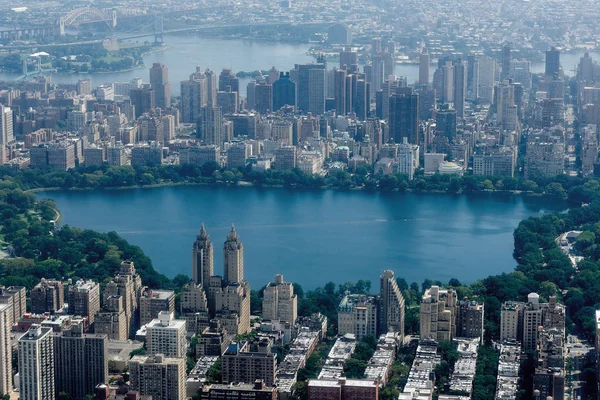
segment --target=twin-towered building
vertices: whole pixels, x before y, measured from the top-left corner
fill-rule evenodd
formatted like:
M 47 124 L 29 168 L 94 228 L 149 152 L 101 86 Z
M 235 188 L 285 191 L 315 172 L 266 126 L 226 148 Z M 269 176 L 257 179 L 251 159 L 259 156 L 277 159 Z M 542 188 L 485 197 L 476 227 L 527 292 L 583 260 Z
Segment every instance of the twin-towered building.
M 193 245 L 192 254 L 192 273 L 194 282 L 197 286 L 196 292 L 201 287 L 206 297 L 209 317 L 221 320 L 222 325 L 227 328 L 228 332 L 236 334 L 244 334 L 250 332 L 250 285 L 244 278 L 243 245 L 233 225 L 223 246 L 223 276 L 214 275 L 213 245 L 203 224 Z M 196 313 L 206 311 L 200 309 L 205 300 L 197 298 L 203 296 L 199 291 L 193 301 L 201 305 L 192 311 Z M 186 297 L 192 302 L 192 295 Z

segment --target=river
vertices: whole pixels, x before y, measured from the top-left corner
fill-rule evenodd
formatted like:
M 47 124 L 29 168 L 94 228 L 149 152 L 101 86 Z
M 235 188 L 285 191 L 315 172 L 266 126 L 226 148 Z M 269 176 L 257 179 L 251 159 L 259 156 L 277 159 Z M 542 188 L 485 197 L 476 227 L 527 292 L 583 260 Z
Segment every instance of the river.
M 273 66 L 282 71 L 293 69 L 294 64 L 314 62 L 314 58 L 308 54 L 309 44 L 295 44 L 250 40 L 209 38 L 191 35 L 187 36 L 165 35 L 165 42 L 169 47 L 164 50 L 148 54 L 143 58 L 146 68 L 126 72 L 98 74 L 92 74 L 93 84 L 98 85 L 103 83 L 120 82 L 128 81 L 135 77 L 142 77 L 146 83 L 149 79 L 148 68 L 155 62 L 161 62 L 168 67 L 173 96 L 179 95 L 180 89 L 179 82 L 188 79 L 190 74 L 199 66 L 204 69 L 209 68 L 219 74 L 223 68 L 230 68 L 234 71 L 268 70 Z M 395 75 L 406 77 L 409 84 L 418 81 L 418 65 L 412 64 L 401 64 L 395 66 Z M 584 53 L 561 54 L 561 62 L 566 75 L 572 75 L 573 66 L 577 64 Z M 53 82 L 64 83 L 74 83 L 78 80 L 91 75 L 85 74 L 66 74 L 52 76 Z M 533 63 L 531 72 L 540 73 L 544 71 L 544 63 Z M 21 74 L 10 74 L 0 73 L 0 80 L 13 80 Z M 252 78 L 241 79 L 240 92 L 245 97 L 246 85 Z M 590 53 L 594 60 L 600 60 L 600 53 Z M 435 69 L 433 65 L 430 69 L 431 76 Z
M 307 289 L 313 289 L 330 281 L 340 283 L 362 279 L 372 280 L 375 292 L 378 278 L 383 270 L 390 269 L 409 282 L 421 282 L 427 278 L 447 282 L 452 276 L 467 284 L 485 276 L 512 271 L 516 264 L 512 257 L 514 230 L 521 219 L 558 209 L 563 206 L 539 198 L 485 194 L 456 196 L 436 194 L 343 192 L 339 191 L 297 191 L 235 187 L 178 186 L 116 191 L 58 191 L 37 193 L 38 198 L 53 198 L 62 212 L 62 223 L 103 232 L 115 231 L 131 243 L 140 246 L 152 260 L 155 268 L 170 277 L 180 273 L 191 275 L 191 248 L 203 221 L 215 246 L 215 273 L 222 274 L 222 245 L 233 222 L 244 245 L 246 278 L 256 290 L 269 282 L 276 273 L 283 273 L 286 280 L 297 282 Z

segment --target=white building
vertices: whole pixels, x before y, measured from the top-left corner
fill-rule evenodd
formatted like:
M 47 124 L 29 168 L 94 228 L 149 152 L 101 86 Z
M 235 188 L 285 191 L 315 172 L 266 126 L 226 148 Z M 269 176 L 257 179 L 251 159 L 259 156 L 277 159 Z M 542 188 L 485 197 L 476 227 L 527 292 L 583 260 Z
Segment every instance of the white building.
M 320 153 L 316 151 L 312 152 L 304 151 L 298 158 L 297 165 L 300 170 L 306 174 L 317 174 L 322 171 L 323 159 Z
M 426 153 L 424 156 L 424 172 L 429 175 L 437 173 L 439 170 L 440 165 L 444 162 L 445 154 L 439 153 Z
M 153 320 L 146 325 L 147 331 L 147 346 L 149 354 L 163 354 L 168 357 L 185 357 L 187 345 L 186 336 L 187 333 L 185 320 L 176 320 L 172 312 L 162 311 L 158 313 L 158 318 Z
M 12 392 L 13 387 L 12 380 L 12 350 L 10 334 L 11 328 L 11 322 L 13 319 L 13 307 L 9 304 L 0 304 L 0 393 L 4 394 Z
M 54 372 L 54 353 L 52 328 L 36 325 L 32 325 L 27 332 L 18 340 L 19 368 L 19 395 L 21 400 L 30 400 L 55 399 Z
M 297 297 L 294 293 L 293 284 L 283 280 L 283 275 L 277 274 L 275 277 L 274 282 L 269 282 L 264 291 L 263 309 L 263 318 L 267 320 L 280 320 L 295 324 L 297 316 Z
M 407 142 L 407 138 L 404 138 L 404 142 L 398 146 L 398 161 L 397 163 L 398 173 L 404 174 L 408 176 L 409 180 L 413 179 L 415 170 L 419 167 L 419 146 L 417 145 L 410 144 Z

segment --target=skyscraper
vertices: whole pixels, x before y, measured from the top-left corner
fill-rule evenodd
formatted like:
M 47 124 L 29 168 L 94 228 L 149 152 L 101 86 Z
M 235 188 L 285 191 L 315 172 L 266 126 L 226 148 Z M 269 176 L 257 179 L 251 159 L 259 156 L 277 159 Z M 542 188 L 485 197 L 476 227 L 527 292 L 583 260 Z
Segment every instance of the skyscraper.
M 479 61 L 474 54 L 469 54 L 467 60 L 467 98 L 472 101 L 478 100 L 479 96 L 479 73 L 480 75 Z
M 419 95 L 413 94 L 411 89 L 407 88 L 399 88 L 396 94 L 392 95 L 389 100 L 389 137 L 397 143 L 402 143 L 405 136 L 410 144 L 419 144 Z
M 206 145 L 215 145 L 220 147 L 222 143 L 222 127 L 223 125 L 221 107 L 208 105 L 202 107 L 199 120 L 198 119 L 197 130 L 198 136 Z
M 467 86 L 467 67 L 465 63 L 461 61 L 454 63 L 454 85 L 453 83 L 454 92 L 453 99 L 456 112 L 457 118 L 464 118 L 464 113 L 466 96 Z
M 442 76 L 442 91 L 441 95 L 442 101 L 444 103 L 454 102 L 454 65 L 452 61 L 448 60 L 441 66 Z
M 273 83 L 273 111 L 278 111 L 283 107 L 287 105 L 295 107 L 296 105 L 296 83 L 290 79 L 290 75 L 289 72 L 283 73 L 282 71 L 278 80 Z
M 54 333 L 54 364 L 56 393 L 64 392 L 69 393 L 73 399 L 81 399 L 94 391 L 95 385 L 108 382 L 108 338 L 106 334 L 84 334 L 82 324 L 76 324 L 59 333 Z
M 273 103 L 273 89 L 272 85 L 263 81 L 256 84 L 255 90 L 255 110 L 262 114 L 267 114 L 272 111 Z
M 381 303 L 380 326 L 379 333 L 393 332 L 398 332 L 403 339 L 404 336 L 405 301 L 396 281 L 393 271 L 387 270 L 380 277 L 380 293 Z
M 305 64 L 298 66 L 297 99 L 298 111 L 306 114 L 309 112 L 315 115 L 319 115 L 325 113 L 325 105 L 326 85 L 325 81 L 326 71 L 324 64 Z
M 545 76 L 552 77 L 560 73 L 560 51 L 553 47 L 546 51 L 545 68 Z
M 508 44 L 503 46 L 502 50 L 501 69 L 501 80 L 508 79 L 509 77 L 510 66 L 511 60 L 511 48 Z
M 18 341 L 19 367 L 19 397 L 23 400 L 30 400 L 55 399 L 54 362 L 54 353 L 52 328 L 44 327 L 34 324 L 29 329 Z
M 372 90 L 375 91 L 380 90 L 384 79 L 383 58 L 380 54 L 372 56 L 372 65 L 373 69 L 372 74 L 372 80 L 370 81 Z
M 0 161 L 3 165 L 7 160 L 6 153 L 6 145 L 14 141 L 13 118 L 13 113 L 10 107 L 7 107 L 1 104 L 0 105 Z
M 168 68 L 161 63 L 153 63 L 153 65 L 150 69 L 150 84 L 152 88 L 155 92 L 156 100 L 156 107 L 165 110 L 170 107 L 170 84 L 168 80 Z
M 223 69 L 219 76 L 219 82 L 218 87 L 219 91 L 224 92 L 228 91 L 228 86 L 232 92 L 237 92 L 239 96 L 239 80 L 236 75 L 232 73 L 231 69 Z
M 356 79 L 356 96 L 353 98 L 354 108 L 353 110 L 356 115 L 357 120 L 362 121 L 366 120 L 370 111 L 370 84 L 363 79 Z
M 346 106 L 346 69 L 335 70 L 334 84 L 336 111 L 336 115 L 342 116 L 346 115 L 347 111 Z
M 205 228 L 204 224 L 202 224 L 201 229 L 193 245 L 192 256 L 192 275 L 194 283 L 202 285 L 205 291 L 208 292 L 209 282 L 210 278 L 214 273 L 213 245 Z
M 340 51 L 339 58 L 340 56 L 340 61 L 339 66 L 341 70 L 345 66 L 347 66 L 347 69 L 350 69 L 352 65 L 358 65 L 358 57 L 357 52 L 352 50 L 351 47 L 345 47 Z
M 252 81 L 247 84 L 246 97 L 246 109 L 250 111 L 251 110 L 255 110 L 255 103 L 256 81 Z
M 371 51 L 371 56 L 373 56 L 381 53 L 382 49 L 381 44 L 381 38 L 379 37 L 374 37 L 376 38 L 372 38 Z
M 212 71 L 210 69 L 206 69 L 204 73 L 207 80 L 207 106 L 215 106 L 218 104 L 216 103 L 217 83 L 216 74 Z
M 430 65 L 430 57 L 425 48 L 424 51 L 420 54 L 419 59 L 419 85 L 429 85 Z
M 452 109 L 447 105 L 441 105 L 439 109 L 436 112 L 436 130 L 435 132 L 436 138 L 446 138 L 449 143 L 453 143 L 456 135 L 457 125 L 457 115 L 456 110 Z
M 223 278 L 226 284 L 243 282 L 244 278 L 243 251 L 243 246 L 238 235 L 237 234 L 233 225 L 232 225 L 230 233 L 228 235 L 223 247 L 224 259 L 224 276 Z
M 8 304 L 0 304 L 0 396 L 12 392 L 13 387 L 12 380 L 12 349 L 10 333 L 12 327 L 11 321 L 13 320 L 12 313 L 12 306 Z
M 138 88 L 134 88 L 130 89 L 130 96 L 132 105 L 134 106 L 135 116 L 137 118 L 155 108 L 156 108 L 156 91 L 149 84 L 145 84 Z

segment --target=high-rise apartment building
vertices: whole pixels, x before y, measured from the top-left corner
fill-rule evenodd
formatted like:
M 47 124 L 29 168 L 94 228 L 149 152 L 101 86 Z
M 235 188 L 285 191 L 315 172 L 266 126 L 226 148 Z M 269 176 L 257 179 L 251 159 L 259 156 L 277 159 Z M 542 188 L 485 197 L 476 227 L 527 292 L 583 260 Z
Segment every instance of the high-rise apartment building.
M 146 289 L 141 295 L 139 300 L 140 308 L 140 325 L 146 325 L 154 319 L 156 319 L 161 311 L 166 311 L 172 313 L 175 311 L 174 306 L 174 292 L 166 290 L 158 290 Z
M 297 163 L 296 154 L 296 147 L 287 145 L 276 149 L 275 152 L 275 168 L 278 170 L 283 171 L 295 168 Z
M 207 294 L 208 290 L 204 290 L 201 285 L 190 282 L 183 289 L 180 298 L 180 318 L 186 320 L 187 323 L 186 328 L 189 333 L 202 333 L 205 328 L 209 326 L 210 317 L 209 314 Z
M 277 361 L 276 355 L 270 351 L 260 352 L 252 352 L 248 351 L 249 347 L 247 342 L 240 347 L 239 343 L 234 342 L 229 345 L 228 349 L 222 357 L 222 379 L 224 383 L 251 383 L 258 379 L 263 380 L 265 384 L 270 386 L 275 384 Z
M 121 303 L 124 311 L 127 330 L 126 337 L 131 337 L 135 332 L 139 325 L 137 314 L 138 307 L 141 295 L 142 287 L 141 277 L 137 273 L 133 262 L 129 261 L 125 261 L 121 263 L 119 273 L 106 286 L 103 292 L 103 302 L 105 309 L 108 304 L 112 304 L 108 311 L 117 314 L 113 316 L 118 324 L 120 310 L 119 303 Z M 112 302 L 108 302 L 110 298 L 113 298 Z
M 430 57 L 426 49 L 419 55 L 419 85 L 429 85 L 430 67 Z
M 384 80 L 384 70 L 383 59 L 381 53 L 376 55 L 372 56 L 372 70 L 371 79 L 369 82 L 373 91 L 375 92 L 381 89 L 381 86 Z
M 150 69 L 150 84 L 155 93 L 156 107 L 166 111 L 170 106 L 170 84 L 168 80 L 168 67 L 161 63 L 154 63 Z
M 7 161 L 6 150 L 6 145 L 14 141 L 13 114 L 12 108 L 0 104 L 0 160 L 3 164 Z
M 434 285 L 424 292 L 420 308 L 420 338 L 425 339 L 432 339 L 436 341 L 451 341 L 456 335 L 457 303 L 457 294 L 455 290 L 451 289 L 444 289 Z
M 501 314 L 500 337 L 501 342 L 514 340 L 521 342 L 523 333 L 523 319 L 525 303 L 512 301 L 502 303 Z
M 446 60 L 441 67 L 441 81 L 440 96 L 443 103 L 450 103 L 454 101 L 454 63 L 450 60 Z
M 14 286 L 4 287 L 0 286 L 0 304 L 6 304 L 10 305 L 12 310 L 12 314 L 10 320 L 10 326 L 19 321 L 19 320 L 26 312 L 26 288 L 22 286 Z
M 197 132 L 198 138 L 202 140 L 204 144 L 210 145 L 221 146 L 222 139 L 223 121 L 221 107 L 215 106 L 203 106 L 201 109 L 200 117 L 197 124 Z
M 55 386 L 54 363 L 54 350 L 52 328 L 44 327 L 34 324 L 29 329 L 18 341 L 19 366 L 19 398 L 23 400 L 52 400 L 56 398 Z
M 404 336 L 405 302 L 404 298 L 397 284 L 393 271 L 387 270 L 380 276 L 380 299 L 381 303 L 380 307 L 379 324 L 379 333 L 398 332 L 402 339 Z
M 340 59 L 339 68 L 343 70 L 345 65 L 349 70 L 353 65 L 358 65 L 358 55 L 356 51 L 353 51 L 351 47 L 345 47 L 340 51 L 339 57 Z
M 347 87 L 346 89 L 347 75 L 346 69 L 334 70 L 334 95 L 336 107 L 336 115 L 343 116 L 347 114 L 346 103 L 346 95 Z
M 134 356 L 129 362 L 131 389 L 137 391 L 143 396 L 152 396 L 152 400 L 184 400 L 187 398 L 186 393 L 186 367 L 184 358 L 168 358 L 161 354 L 148 356 Z
M 510 75 L 511 55 L 511 48 L 509 44 L 503 46 L 502 50 L 501 69 L 501 80 L 503 80 L 508 79 Z
M 202 225 L 200 231 L 193 245 L 192 254 L 192 278 L 195 283 L 201 285 L 205 291 L 208 291 L 210 277 L 214 275 L 214 269 L 213 246 L 209 236 L 203 224 Z
M 42 314 L 46 312 L 53 313 L 61 309 L 64 305 L 64 287 L 62 282 L 53 280 L 47 280 L 43 278 L 30 292 L 31 302 L 31 309 L 34 314 Z
M 273 282 L 268 283 L 264 290 L 262 312 L 263 318 L 267 320 L 279 320 L 295 324 L 297 316 L 297 297 L 294 293 L 293 283 L 285 282 L 282 274 L 276 274 Z
M 483 343 L 484 327 L 484 304 L 476 301 L 468 300 L 463 300 L 459 302 L 457 310 L 457 337 L 466 338 L 479 338 L 481 343 Z
M 372 335 L 376 338 L 378 333 L 379 313 L 379 309 L 380 305 L 376 298 L 372 296 L 356 294 L 348 294 L 343 298 L 338 307 L 338 335 L 352 334 L 356 336 L 356 340 L 361 340 L 367 335 Z
M 267 114 L 273 111 L 273 86 L 263 81 L 257 83 L 255 87 L 255 110 L 262 114 Z
M 239 94 L 239 78 L 233 73 L 231 69 L 223 69 L 219 76 L 218 90 L 222 92 L 227 92 L 229 87 L 231 92 L 235 92 Z
M 453 90 L 454 88 L 453 100 L 457 118 L 464 118 L 465 103 L 467 92 L 467 65 L 463 62 L 458 61 L 454 65 L 453 71 L 454 73 L 454 79 Z
M 545 76 L 550 77 L 554 77 L 555 75 L 559 75 L 560 71 L 560 51 L 553 47 L 546 51 L 545 68 Z
M 405 88 L 399 88 L 396 93 L 391 96 L 389 100 L 389 137 L 397 143 L 402 143 L 405 136 L 410 144 L 419 144 L 419 98 L 418 94 L 414 94 L 411 89 Z
M 96 282 L 79 280 L 73 285 L 69 286 L 68 295 L 68 306 L 70 314 L 78 316 L 87 317 L 90 326 L 93 325 L 96 313 L 100 311 L 100 285 Z
M 132 88 L 129 94 L 131 102 L 134 107 L 135 114 L 135 118 L 139 118 L 144 114 L 156 108 L 156 91 L 149 84 L 145 84 L 138 88 Z
M 223 247 L 224 271 L 223 279 L 226 284 L 242 282 L 244 279 L 243 246 L 233 224 L 229 233 Z
M 277 111 L 285 106 L 289 106 L 296 107 L 296 83 L 292 80 L 291 80 L 289 72 L 285 73 L 281 72 L 278 80 L 273 83 L 273 111 Z
M 146 343 L 149 354 L 163 354 L 167 357 L 177 357 L 186 358 L 187 342 L 186 337 L 187 333 L 185 320 L 175 320 L 173 312 L 160 311 L 157 318 L 146 325 L 147 331 Z
M 54 369 L 56 393 L 67 392 L 75 399 L 81 399 L 94 392 L 96 385 L 108 382 L 108 337 L 104 334 L 83 334 L 83 324 L 75 324 L 68 329 L 58 333 L 54 333 Z
M 298 112 L 299 111 L 305 114 L 310 112 L 314 115 L 319 115 L 325 113 L 325 108 L 326 86 L 325 82 L 326 70 L 324 64 L 306 64 L 298 66 L 297 97 Z
M 8 304 L 0 304 L 0 396 L 10 393 L 13 389 L 12 356 L 12 349 L 10 331 L 11 333 L 12 326 L 11 322 L 13 318 L 13 306 Z
M 181 121 L 185 123 L 196 123 L 200 117 L 202 107 L 206 105 L 209 97 L 208 88 L 208 80 L 205 74 L 198 67 L 195 73 L 191 74 L 189 80 L 181 82 L 180 86 L 181 88 Z

